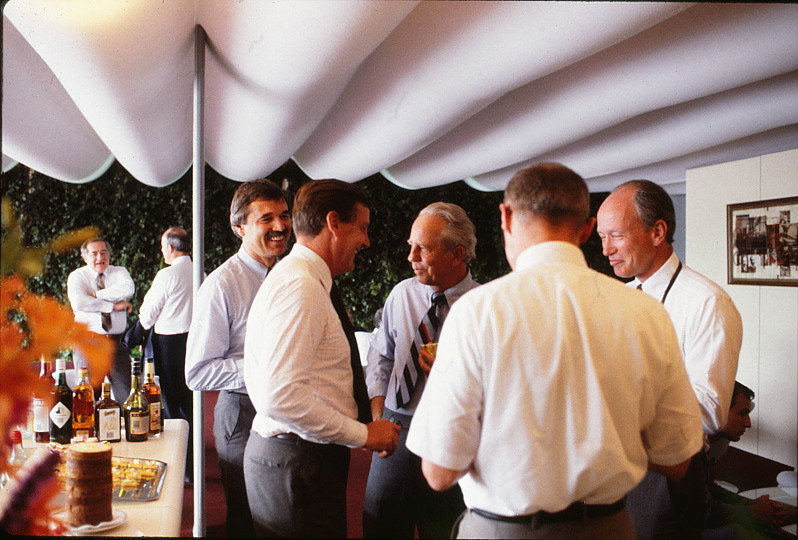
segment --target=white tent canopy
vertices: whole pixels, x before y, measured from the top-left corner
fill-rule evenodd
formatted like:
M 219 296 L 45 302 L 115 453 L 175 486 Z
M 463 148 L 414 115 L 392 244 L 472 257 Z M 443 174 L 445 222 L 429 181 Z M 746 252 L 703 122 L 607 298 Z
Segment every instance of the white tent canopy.
M 83 183 L 99 177 L 116 158 L 140 182 L 161 187 L 181 177 L 192 164 L 192 87 L 194 79 L 194 27 L 201 24 L 207 34 L 204 117 L 205 160 L 219 173 L 238 182 L 268 175 L 292 157 L 311 178 L 338 178 L 353 182 L 380 172 L 398 185 L 417 189 L 464 179 L 477 189 L 502 190 L 513 171 L 533 162 L 556 159 L 584 175 L 593 191 L 607 190 L 632 177 L 648 177 L 676 194 L 684 191 L 685 169 L 798 147 L 798 6 L 787 4 L 713 4 L 622 2 L 480 2 L 181 0 L 10 0 L 3 17 L 3 169 L 18 162 L 60 180 Z

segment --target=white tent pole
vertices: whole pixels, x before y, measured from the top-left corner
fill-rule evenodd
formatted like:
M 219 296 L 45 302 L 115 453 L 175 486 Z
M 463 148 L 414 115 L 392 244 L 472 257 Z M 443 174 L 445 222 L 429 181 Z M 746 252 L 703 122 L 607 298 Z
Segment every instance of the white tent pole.
M 193 292 L 195 300 L 204 277 L 205 186 L 204 126 L 205 31 L 199 24 L 195 26 L 195 73 L 193 91 L 193 192 L 192 196 L 193 228 Z M 206 532 L 205 515 L 205 470 L 204 447 L 204 396 L 202 392 L 193 392 L 193 446 L 194 516 L 193 537 L 204 537 Z

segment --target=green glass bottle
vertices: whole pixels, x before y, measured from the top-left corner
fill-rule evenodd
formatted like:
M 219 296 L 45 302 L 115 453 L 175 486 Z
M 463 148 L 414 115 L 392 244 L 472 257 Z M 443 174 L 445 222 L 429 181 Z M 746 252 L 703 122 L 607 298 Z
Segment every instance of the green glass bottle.
M 137 358 L 131 358 L 131 392 L 123 406 L 125 422 L 126 440 L 130 442 L 141 442 L 147 440 L 150 426 L 150 411 L 149 404 L 144 394 L 141 375 L 141 359 Z

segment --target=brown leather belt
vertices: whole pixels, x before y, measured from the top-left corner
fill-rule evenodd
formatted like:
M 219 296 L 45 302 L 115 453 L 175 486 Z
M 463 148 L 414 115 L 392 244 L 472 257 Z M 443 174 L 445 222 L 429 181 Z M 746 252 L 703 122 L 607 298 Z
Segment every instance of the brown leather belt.
M 484 518 L 491 520 L 511 523 L 524 524 L 531 524 L 533 520 L 539 523 L 552 523 L 574 521 L 583 521 L 589 519 L 594 519 L 610 515 L 620 511 L 625 507 L 626 497 L 625 497 L 614 503 L 605 505 L 591 505 L 580 502 L 573 503 L 563 510 L 553 513 L 542 511 L 533 514 L 517 516 L 502 516 L 483 510 L 475 508 L 470 509 L 470 511 Z

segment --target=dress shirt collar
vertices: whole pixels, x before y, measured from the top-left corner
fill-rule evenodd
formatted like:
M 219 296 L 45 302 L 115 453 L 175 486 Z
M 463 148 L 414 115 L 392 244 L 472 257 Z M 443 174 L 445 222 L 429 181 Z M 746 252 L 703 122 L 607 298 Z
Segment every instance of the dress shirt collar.
M 578 265 L 579 266 L 588 266 L 580 248 L 573 244 L 560 241 L 549 241 L 533 245 L 522 252 L 518 257 L 516 263 L 516 269 L 521 270 L 543 264 L 561 263 Z
M 648 294 L 658 299 L 661 298 L 669 284 L 673 275 L 676 271 L 679 264 L 679 258 L 674 251 L 664 264 L 642 284 L 642 290 Z M 642 283 L 636 277 L 632 283 L 635 288 Z
M 191 262 L 191 260 L 190 256 L 186 255 L 182 255 L 178 257 L 177 257 L 172 261 L 171 266 L 175 266 L 183 264 L 186 264 Z
M 246 250 L 242 243 L 242 245 L 238 252 L 239 257 L 245 265 L 258 275 L 262 279 L 264 280 L 270 269 L 270 268 L 253 258 Z
M 292 249 L 290 256 L 303 260 L 308 262 L 311 275 L 319 278 L 328 293 L 330 292 L 333 282 L 330 270 L 326 262 L 315 252 L 311 249 L 303 245 L 296 243 Z
M 450 306 L 452 302 L 452 298 L 457 299 L 475 286 L 474 281 L 473 281 L 470 269 L 467 269 L 467 274 L 462 280 L 452 287 L 443 291 L 442 291 Z M 421 287 L 423 287 L 426 292 L 427 298 L 431 300 L 432 296 L 436 291 L 429 285 L 422 284 L 415 278 L 414 278 Z

